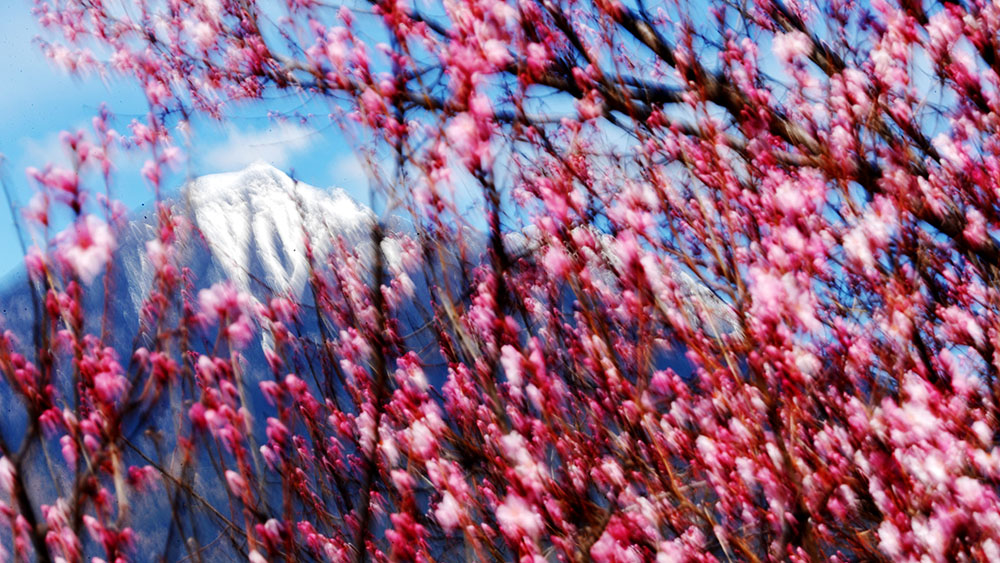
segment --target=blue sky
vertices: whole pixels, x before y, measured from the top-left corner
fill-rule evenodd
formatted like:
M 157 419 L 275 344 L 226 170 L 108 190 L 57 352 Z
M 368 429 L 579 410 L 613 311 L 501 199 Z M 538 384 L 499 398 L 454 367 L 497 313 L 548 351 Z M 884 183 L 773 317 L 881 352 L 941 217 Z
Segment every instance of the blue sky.
M 127 123 L 146 114 L 146 105 L 138 88 L 127 80 L 114 77 L 104 81 L 96 75 L 80 78 L 70 76 L 50 63 L 32 39 L 43 33 L 31 15 L 28 0 L 16 0 L 0 20 L 0 76 L 5 81 L 0 90 L 0 153 L 4 156 L 3 173 L 18 203 L 25 204 L 33 193 L 24 171 L 30 165 L 41 169 L 48 163 L 67 162 L 58 135 L 64 130 L 90 129 L 90 121 L 104 102 L 115 116 L 113 127 L 120 131 L 127 131 Z M 326 127 L 320 130 L 288 122 L 280 123 L 268 118 L 266 108 L 255 105 L 244 105 L 230 110 L 230 119 L 223 123 L 203 121 L 195 123 L 195 150 L 190 162 L 191 172 L 195 175 L 240 169 L 254 160 L 264 160 L 308 183 L 318 186 L 341 186 L 361 201 L 366 202 L 367 181 L 352 151 L 344 141 L 337 127 Z M 143 158 L 119 159 L 113 195 L 132 209 L 152 200 L 154 195 L 137 174 Z M 4 203 L 0 208 L 0 278 L 23 264 L 13 219 Z M 166 182 L 174 188 L 184 181 L 186 170 L 181 170 Z M 302 107 L 303 99 L 277 100 L 279 106 Z M 102 185 L 89 185 L 91 190 L 104 190 Z

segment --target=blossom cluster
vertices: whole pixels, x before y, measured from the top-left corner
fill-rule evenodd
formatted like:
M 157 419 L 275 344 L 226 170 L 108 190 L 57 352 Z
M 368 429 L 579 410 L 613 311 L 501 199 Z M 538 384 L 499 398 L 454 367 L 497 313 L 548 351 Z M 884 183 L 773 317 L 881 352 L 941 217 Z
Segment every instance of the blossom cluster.
M 38 318 L 34 334 L 5 333 L 0 341 L 0 371 L 26 422 L 24 445 L 0 443 L 0 517 L 16 559 L 140 558 L 135 545 L 154 531 L 133 507 L 144 498 L 169 514 L 164 558 L 200 557 L 348 561 L 514 560 L 523 561 L 1000 560 L 1000 451 L 997 444 L 1000 326 L 1000 135 L 1000 7 L 983 2 L 777 1 L 647 4 L 514 0 L 414 3 L 372 0 L 370 10 L 333 9 L 324 2 L 132 1 L 135 11 L 82 0 L 36 0 L 36 16 L 61 42 L 43 44 L 52 58 L 73 72 L 125 77 L 141 85 L 151 112 L 119 135 L 103 113 L 90 135 L 65 135 L 74 167 L 28 171 L 39 193 L 24 212 L 37 245 L 25 256 Z M 410 220 L 398 233 L 373 220 L 370 240 L 352 245 L 335 232 L 322 242 L 303 232 L 310 272 L 305 295 L 199 280 L 183 256 L 199 239 L 195 227 L 169 204 L 158 200 L 155 235 L 144 246 L 152 272 L 132 348 L 116 348 L 109 314 L 98 322 L 83 312 L 89 295 L 109 299 L 125 217 L 109 198 L 89 200 L 88 170 L 110 181 L 113 148 L 149 152 L 142 176 L 157 194 L 191 115 L 221 117 L 234 99 L 266 104 L 276 91 L 327 100 L 334 124 L 392 154 L 393 169 L 372 179 L 391 211 Z M 38 499 L 24 476 L 44 466 L 56 492 Z M 59 234 L 50 208 L 65 208 L 73 219 Z M 469 206 L 486 218 L 470 227 Z

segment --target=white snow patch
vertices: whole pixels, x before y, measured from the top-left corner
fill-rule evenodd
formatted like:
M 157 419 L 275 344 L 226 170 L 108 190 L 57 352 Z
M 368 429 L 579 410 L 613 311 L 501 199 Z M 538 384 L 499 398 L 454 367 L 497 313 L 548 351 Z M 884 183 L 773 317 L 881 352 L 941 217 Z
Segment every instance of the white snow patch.
M 242 290 L 250 290 L 252 262 L 256 259 L 262 271 L 252 272 L 275 291 L 289 291 L 300 296 L 310 275 L 305 249 L 306 233 L 312 242 L 315 255 L 319 261 L 337 234 L 354 244 L 366 242 L 374 216 L 370 210 L 358 204 L 341 189 L 324 190 L 293 180 L 276 168 L 263 162 L 256 162 L 242 171 L 208 175 L 197 178 L 186 187 L 186 195 L 197 225 L 228 278 Z

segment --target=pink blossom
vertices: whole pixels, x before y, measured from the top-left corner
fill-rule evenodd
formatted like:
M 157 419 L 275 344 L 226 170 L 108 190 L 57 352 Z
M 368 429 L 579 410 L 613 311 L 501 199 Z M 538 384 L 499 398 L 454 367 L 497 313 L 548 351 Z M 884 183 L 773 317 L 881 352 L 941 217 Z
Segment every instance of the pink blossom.
M 960 146 L 948 135 L 941 133 L 933 138 L 932 142 L 935 148 L 947 162 L 955 166 L 961 167 L 965 165 L 966 159 Z
M 24 209 L 23 214 L 26 220 L 30 223 L 36 223 L 44 227 L 49 227 L 49 218 L 50 198 L 46 192 L 40 191 L 34 194 L 30 200 L 28 206 Z
M 147 255 L 155 269 L 158 271 L 162 271 L 169 265 L 169 247 L 165 246 L 160 240 L 151 240 L 146 243 Z
M 60 257 L 70 265 L 75 275 L 89 285 L 101 272 L 110 259 L 116 247 L 116 240 L 109 226 L 94 215 L 86 215 L 78 220 L 72 226 L 57 237 L 60 242 Z
M 284 447 L 288 443 L 289 433 L 288 428 L 279 420 L 273 417 L 269 417 L 267 420 L 267 427 L 266 434 L 269 440 L 273 442 L 280 447 Z
M 404 493 L 411 491 L 416 484 L 416 482 L 412 475 L 403 470 L 395 469 L 390 472 L 392 481 L 397 490 Z
M 410 446 L 413 452 L 420 458 L 425 459 L 430 458 L 434 454 L 437 444 L 437 438 L 431 428 L 420 419 L 412 424 L 409 430 L 409 434 Z
M 58 438 L 64 461 L 54 487 L 21 487 L 11 462 L 0 459 L 0 514 L 12 559 L 30 560 L 40 538 L 54 560 L 127 557 L 136 533 L 120 523 L 154 521 L 141 507 L 175 505 L 224 540 L 201 546 L 221 560 L 241 551 L 254 562 L 290 555 L 306 559 L 419 561 L 440 558 L 603 561 L 1000 559 L 1000 468 L 992 374 L 1000 367 L 996 280 L 1000 145 L 995 135 L 1000 81 L 989 65 L 1000 14 L 990 2 L 931 5 L 874 0 L 860 7 L 844 1 L 753 5 L 747 15 L 718 0 L 639 9 L 635 2 L 379 2 L 356 12 L 312 0 L 125 2 L 123 9 L 85 0 L 35 1 L 46 54 L 72 71 L 105 70 L 142 89 L 151 109 L 122 139 L 105 109 L 92 125 L 96 135 L 61 134 L 69 164 L 28 170 L 39 191 L 25 213 L 35 248 L 25 258 L 41 317 L 27 323 L 28 303 L 5 304 L 10 332 L 0 337 L 0 369 L 10 412 L 32 415 L 17 467 L 45 472 L 47 450 L 30 441 Z M 167 168 L 198 148 L 192 125 L 261 106 L 269 117 L 337 131 L 362 150 L 378 205 L 371 215 L 340 199 L 330 208 L 278 172 L 204 178 L 188 187 L 195 190 L 238 176 L 222 208 L 278 206 L 260 194 L 273 179 L 296 201 L 273 222 L 250 216 L 250 250 L 267 250 L 269 236 L 306 243 L 277 257 L 305 287 L 274 295 L 262 277 L 242 291 L 227 281 L 205 288 L 204 269 L 187 261 L 221 248 L 181 220 L 182 206 L 162 202 L 123 259 L 145 251 L 152 279 L 124 267 L 99 286 L 128 213 L 108 196 L 146 178 L 156 188 L 174 181 Z M 154 470 L 127 466 L 145 456 L 193 486 L 150 487 Z M 368 239 L 375 214 L 386 221 L 381 255 Z M 133 301 L 143 303 L 137 323 L 117 323 Z M 126 368 L 111 350 L 134 343 L 137 348 Z M 121 148 L 146 166 L 113 166 Z M 244 355 L 261 323 L 264 352 Z M 40 506 L 41 527 L 28 522 L 25 506 Z M 221 530 L 213 511 L 245 529 Z
M 464 512 L 456 499 L 449 491 L 445 491 L 442 495 L 441 499 L 434 511 L 434 515 L 440 525 L 447 531 L 452 531 L 460 526 Z
M 937 49 L 947 49 L 949 45 L 955 41 L 960 34 L 962 29 L 962 22 L 949 10 L 941 10 L 931 15 L 927 27 L 927 32 L 929 35 L 932 48 Z
M 533 42 L 528 44 L 527 51 L 527 60 L 529 68 L 534 73 L 539 74 L 544 71 L 549 62 L 549 55 L 547 50 L 543 44 Z
M 216 31 L 210 23 L 202 20 L 185 20 L 184 25 L 185 29 L 199 48 L 203 50 L 207 50 L 215 43 L 216 37 Z
M 478 127 L 473 117 L 465 112 L 452 119 L 446 130 L 447 137 L 452 146 L 461 153 L 471 150 L 479 142 Z
M 536 541 L 543 530 L 543 522 L 541 516 L 519 495 L 511 493 L 507 495 L 503 503 L 495 509 L 497 520 L 501 528 L 508 537 L 515 538 L 525 535 Z
M 206 409 L 199 401 L 191 406 L 188 412 L 188 416 L 193 426 L 197 428 L 203 429 L 207 427 Z
M 226 328 L 226 333 L 234 349 L 244 349 L 249 344 L 253 337 L 254 331 L 249 319 L 245 314 L 240 314 L 240 316 Z
M 373 450 L 375 443 L 375 421 L 367 411 L 361 413 L 356 419 L 358 437 L 361 448 L 366 454 L 370 454 Z
M 32 280 L 38 281 L 44 278 L 46 269 L 46 258 L 37 246 L 32 246 L 25 256 L 25 265 L 29 275 Z
M 794 215 L 806 211 L 806 195 L 804 187 L 798 183 L 790 180 L 782 183 L 778 186 L 775 192 L 775 199 L 778 209 L 788 215 Z
M 148 465 L 142 467 L 130 466 L 128 470 L 128 482 L 139 491 L 145 491 L 155 483 L 159 479 L 159 474 L 154 467 Z
M 211 288 L 201 290 L 198 295 L 198 299 L 201 311 L 209 321 L 214 322 L 221 317 L 233 320 L 237 319 L 244 311 L 249 309 L 249 296 L 238 291 L 231 283 L 214 284 Z
M 331 62 L 336 67 L 341 67 L 345 63 L 348 53 L 348 47 L 347 42 L 350 36 L 350 32 L 345 27 L 339 26 L 335 26 L 330 28 L 328 33 L 325 53 Z
M 521 354 L 513 346 L 505 345 L 501 349 L 501 355 L 500 360 L 508 381 L 517 389 L 523 384 L 523 371 L 521 366 L 522 358 Z
M 902 553 L 902 549 L 900 543 L 900 534 L 898 529 L 889 521 L 885 519 L 879 527 L 878 532 L 880 548 L 887 554 L 892 557 L 899 557 Z
M 772 43 L 772 47 L 775 55 L 781 62 L 791 62 L 809 55 L 812 49 L 812 43 L 808 36 L 799 31 L 793 31 L 788 33 L 780 33 L 774 36 Z
M 873 252 L 867 236 L 862 228 L 855 228 L 844 237 L 843 242 L 843 246 L 847 257 L 858 262 L 866 269 L 873 269 L 875 265 L 875 260 Z
M 502 67 L 510 62 L 512 58 L 507 49 L 506 45 L 501 41 L 494 39 L 490 39 L 485 42 L 483 46 L 483 51 L 486 58 L 491 64 L 497 67 Z
M 98 397 L 102 402 L 109 403 L 116 401 L 121 397 L 125 390 L 127 385 L 127 380 L 121 375 L 114 372 L 99 372 L 94 379 L 94 387 Z
M 0 490 L 8 494 L 12 493 L 14 489 L 15 477 L 15 470 L 13 465 L 7 457 L 0 457 Z
M 944 332 L 952 341 L 959 342 L 969 341 L 976 346 L 983 346 L 985 336 L 982 328 L 974 317 L 968 311 L 963 308 L 955 306 L 950 306 L 940 311 L 939 314 L 945 323 L 944 328 Z
M 606 529 L 591 548 L 590 553 L 591 558 L 597 563 L 639 563 L 644 560 L 636 547 L 624 545 L 614 537 L 614 532 L 610 529 Z
M 71 437 L 67 435 L 60 438 L 61 451 L 64 459 L 69 466 L 74 466 L 78 458 L 78 452 L 76 444 Z
M 281 465 L 281 459 L 274 449 L 266 445 L 259 446 L 260 453 L 271 470 L 277 470 Z
M 985 245 L 990 241 L 989 237 L 988 228 L 984 216 L 977 209 L 970 209 L 966 215 L 967 225 L 962 234 L 970 244 L 981 246 Z
M 599 95 L 596 91 L 591 91 L 588 95 L 576 101 L 576 105 L 581 121 L 586 121 L 597 118 L 603 115 L 604 111 L 604 105 Z
M 279 384 L 273 381 L 263 381 L 258 385 L 270 405 L 275 406 L 280 403 L 283 392 Z
M 293 323 L 298 311 L 298 305 L 293 301 L 284 297 L 275 297 L 270 302 L 270 310 L 274 313 L 275 319 L 287 325 Z
M 246 480 L 237 472 L 230 470 L 225 470 L 225 477 L 230 491 L 236 496 L 242 498 L 248 494 L 248 490 Z

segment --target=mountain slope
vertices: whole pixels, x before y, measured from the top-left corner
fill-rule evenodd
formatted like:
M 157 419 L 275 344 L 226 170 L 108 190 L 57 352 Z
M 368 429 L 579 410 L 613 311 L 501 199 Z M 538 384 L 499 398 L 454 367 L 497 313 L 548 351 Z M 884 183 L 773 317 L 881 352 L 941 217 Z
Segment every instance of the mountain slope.
M 341 188 L 327 191 L 293 180 L 282 172 L 265 163 L 256 163 L 241 171 L 203 176 L 190 183 L 185 189 L 185 198 L 194 220 L 225 275 L 243 290 L 251 289 L 251 273 L 274 290 L 300 295 L 308 278 L 308 262 L 306 257 L 305 234 L 313 241 L 315 254 L 321 256 L 328 248 L 331 234 L 335 233 L 356 244 L 367 238 L 375 214 L 354 201 Z

